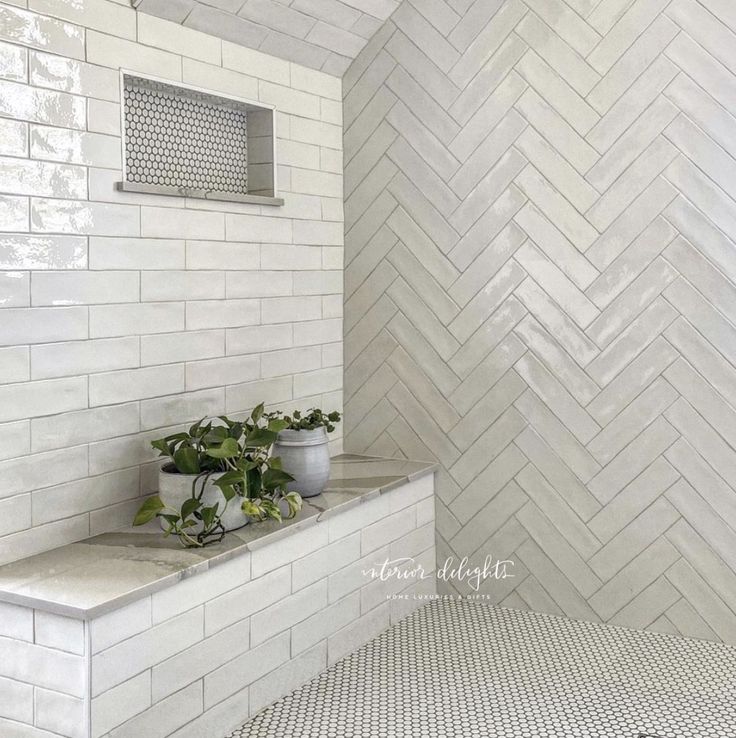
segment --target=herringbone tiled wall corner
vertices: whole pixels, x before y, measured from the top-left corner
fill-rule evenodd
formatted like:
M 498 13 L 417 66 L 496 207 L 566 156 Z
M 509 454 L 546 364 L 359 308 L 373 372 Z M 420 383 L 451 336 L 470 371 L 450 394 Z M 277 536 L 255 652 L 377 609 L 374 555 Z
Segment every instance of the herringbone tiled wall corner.
M 346 299 L 346 447 L 350 450 L 439 460 L 438 547 L 440 560 L 451 554 L 480 564 L 487 553 L 516 560 L 516 578 L 487 584 L 488 595 L 505 605 L 736 643 L 736 221 L 736 3 L 727 0 L 405 0 L 350 68 L 345 79 Z

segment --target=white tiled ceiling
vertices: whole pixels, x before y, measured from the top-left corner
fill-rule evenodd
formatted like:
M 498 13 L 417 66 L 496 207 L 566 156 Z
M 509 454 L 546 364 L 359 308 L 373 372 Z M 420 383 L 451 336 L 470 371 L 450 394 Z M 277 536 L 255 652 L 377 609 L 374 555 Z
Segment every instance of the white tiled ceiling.
M 132 4 L 140 11 L 171 20 L 233 42 L 340 76 L 384 22 L 399 5 L 399 0 L 132 0 Z

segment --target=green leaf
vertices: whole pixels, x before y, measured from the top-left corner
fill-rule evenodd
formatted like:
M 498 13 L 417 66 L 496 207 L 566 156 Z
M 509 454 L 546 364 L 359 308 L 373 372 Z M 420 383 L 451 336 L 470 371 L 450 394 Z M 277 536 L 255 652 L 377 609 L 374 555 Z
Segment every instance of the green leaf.
M 173 455 L 174 462 L 178 471 L 183 474 L 199 474 L 201 470 L 199 460 L 199 454 L 195 449 L 188 447 L 181 447 Z
M 146 499 L 139 509 L 135 516 L 133 523 L 134 526 L 138 526 L 146 524 L 155 518 L 165 506 L 158 495 Z
M 241 505 L 242 512 L 249 517 L 259 520 L 263 520 L 263 513 L 260 506 L 260 501 L 257 501 L 248 499 L 244 499 Z
M 276 439 L 276 433 L 269 430 L 256 428 L 250 433 L 248 435 L 245 440 L 245 445 L 251 448 L 266 447 L 272 445 Z
M 269 490 L 273 490 L 284 486 L 290 482 L 294 481 L 294 477 L 281 469 L 273 468 L 268 468 L 263 475 L 263 487 Z
M 262 490 L 262 477 L 260 469 L 260 465 L 256 465 L 245 472 L 245 485 L 244 483 L 245 496 L 251 498 L 256 498 L 261 496 Z
M 243 472 L 239 470 L 229 470 L 217 479 L 213 480 L 213 484 L 221 488 L 227 487 L 236 484 L 241 484 L 243 481 Z
M 282 521 L 282 517 L 280 509 L 278 504 L 269 499 L 262 499 L 261 504 L 262 508 L 266 516 L 274 519 L 280 522 Z
M 168 445 L 165 439 L 159 439 L 151 442 L 151 447 L 160 452 L 160 456 L 170 456 L 170 450 Z
M 205 507 L 200 511 L 203 523 L 207 529 L 211 528 L 216 521 L 218 505 L 214 505 L 216 506 Z
M 198 436 L 202 423 L 206 420 L 203 418 L 194 424 L 190 427 L 188 432 L 190 436 Z
M 240 439 L 243 434 L 243 423 L 230 423 L 229 428 L 229 437 L 236 439 Z
M 185 520 L 201 506 L 201 501 L 196 498 L 189 498 L 182 504 L 180 513 L 182 520 Z
M 177 442 L 186 441 L 190 440 L 190 435 L 184 432 L 179 432 L 181 433 L 172 434 L 164 438 L 164 440 L 169 443 Z
M 232 486 L 228 485 L 229 486 L 220 486 L 221 492 L 227 503 L 232 499 L 238 494 L 236 489 Z
M 206 443 L 219 444 L 223 442 L 229 435 L 229 429 L 222 426 L 214 426 L 203 439 Z
M 287 420 L 280 418 L 275 418 L 270 420 L 268 424 L 268 430 L 278 433 L 280 431 L 288 428 L 289 424 Z
M 254 408 L 251 414 L 251 418 L 253 422 L 257 424 L 264 412 L 264 403 L 262 402 Z
M 289 492 L 283 498 L 287 504 L 289 511 L 288 518 L 294 518 L 298 511 L 302 509 L 303 504 L 303 500 L 297 492 Z
M 240 455 L 240 449 L 236 440 L 232 438 L 226 438 L 218 448 L 209 449 L 205 450 L 207 455 L 213 458 L 220 459 L 233 458 Z

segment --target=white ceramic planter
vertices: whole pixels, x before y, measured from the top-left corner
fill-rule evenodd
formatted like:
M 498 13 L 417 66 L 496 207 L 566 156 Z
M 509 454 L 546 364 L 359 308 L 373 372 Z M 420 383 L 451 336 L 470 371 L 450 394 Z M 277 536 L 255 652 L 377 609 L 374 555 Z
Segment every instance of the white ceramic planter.
M 170 464 L 166 464 L 159 472 L 159 496 L 165 505 L 178 511 L 184 502 L 192 496 L 192 486 L 198 475 L 182 474 L 166 470 L 174 467 Z M 240 505 L 242 501 L 240 497 L 236 497 L 228 501 L 223 514 L 222 509 L 225 500 L 219 488 L 214 485 L 214 481 L 222 476 L 222 473 L 213 473 L 204 483 L 204 491 L 202 495 L 202 500 L 205 506 L 211 506 L 218 502 L 221 515 L 221 521 L 226 532 L 240 528 L 249 522 L 247 516 L 242 512 Z M 196 482 L 196 491 L 198 495 L 202 488 L 203 478 Z M 161 526 L 164 530 L 168 524 L 161 519 Z M 197 530 L 201 530 L 201 524 Z
M 327 431 L 322 427 L 314 430 L 285 430 L 280 432 L 272 450 L 272 455 L 281 457 L 283 470 L 295 477 L 295 481 L 286 485 L 289 491 L 297 491 L 304 498 L 314 497 L 322 492 L 329 478 L 330 472 L 330 460 Z

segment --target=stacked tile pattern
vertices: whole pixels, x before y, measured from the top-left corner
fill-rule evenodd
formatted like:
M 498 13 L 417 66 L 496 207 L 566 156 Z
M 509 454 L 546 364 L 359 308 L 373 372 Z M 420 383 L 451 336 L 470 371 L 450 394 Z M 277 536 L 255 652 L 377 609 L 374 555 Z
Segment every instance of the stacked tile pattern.
M 415 0 L 403 2 L 344 77 L 346 236 L 346 449 L 436 460 L 443 466 L 438 481 L 438 555 L 482 561 L 487 554 L 516 560 L 516 578 L 486 586 L 491 599 L 509 606 L 736 643 L 736 251 L 736 6 L 723 0 Z
M 204 416 L 242 413 L 261 400 L 274 404 L 342 406 L 342 265 L 343 249 L 341 85 L 340 79 L 209 36 L 105 0 L 31 0 L 30 10 L 0 2 L 0 477 L 0 562 L 6 562 L 129 524 L 142 495 L 156 489 L 156 463 L 149 441 Z M 114 184 L 121 179 L 120 67 L 276 106 L 281 208 L 117 192 Z
M 132 5 L 140 11 L 164 18 L 214 35 L 237 44 L 256 49 L 313 68 L 341 76 L 373 35 L 398 6 L 401 0 L 132 0 Z
M 88 633 L 84 622 L 42 611 L 0 602 L 0 692 L 2 699 L 0 710 L 0 734 L 7 736 L 63 736 L 77 738 L 84 736 L 90 704 L 88 695 L 89 665 Z

